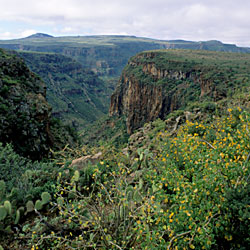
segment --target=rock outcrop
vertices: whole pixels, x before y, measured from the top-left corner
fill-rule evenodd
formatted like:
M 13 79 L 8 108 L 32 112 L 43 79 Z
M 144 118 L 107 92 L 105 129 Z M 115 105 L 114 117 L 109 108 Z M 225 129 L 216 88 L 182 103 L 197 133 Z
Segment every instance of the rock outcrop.
M 68 167 L 72 168 L 76 168 L 80 170 L 81 170 L 89 164 L 89 163 L 94 164 L 101 160 L 102 156 L 102 152 L 99 152 L 94 155 L 89 155 L 78 158 L 73 160 L 70 166 Z
M 177 50 L 162 50 L 160 51 L 151 51 L 141 53 L 130 59 L 123 71 L 117 88 L 111 98 L 110 110 L 109 112 L 111 116 L 118 115 L 125 115 L 127 123 L 127 131 L 130 134 L 145 123 L 159 118 L 163 119 L 171 112 L 180 108 L 184 108 L 192 102 L 209 101 L 217 101 L 227 96 L 227 86 L 230 81 L 234 81 L 232 74 L 228 74 L 230 69 L 217 63 L 221 60 L 220 56 L 229 57 L 234 55 L 224 53 L 199 51 Z M 224 63 L 227 62 L 228 58 L 225 58 Z
M 142 126 L 144 123 L 157 118 L 162 108 L 163 101 L 162 90 L 162 86 L 153 86 L 149 87 L 145 85 L 141 84 L 141 82 L 133 77 L 124 76 L 122 83 L 116 91 L 115 94 L 112 95 L 111 100 L 110 115 L 120 115 L 125 114 L 127 118 L 127 130 L 130 135 L 133 129 Z

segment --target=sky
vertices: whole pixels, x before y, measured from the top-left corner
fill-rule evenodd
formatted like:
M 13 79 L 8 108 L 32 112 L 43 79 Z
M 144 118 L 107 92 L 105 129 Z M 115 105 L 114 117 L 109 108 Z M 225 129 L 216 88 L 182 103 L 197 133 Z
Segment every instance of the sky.
M 225 43 L 232 43 L 241 46 L 250 47 L 250 0 L 138 0 L 29 0 L 0 0 L 1 11 L 0 12 L 0 40 L 6 39 L 23 38 L 35 33 L 46 33 L 55 36 L 82 35 L 134 35 L 140 37 L 145 37 L 165 40 L 180 39 L 195 41 L 220 40 Z

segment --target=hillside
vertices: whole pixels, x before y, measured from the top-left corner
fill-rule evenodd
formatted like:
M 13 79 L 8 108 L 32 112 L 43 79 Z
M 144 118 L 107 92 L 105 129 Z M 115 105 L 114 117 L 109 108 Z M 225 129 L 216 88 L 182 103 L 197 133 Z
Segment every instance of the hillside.
M 46 100 L 46 90 L 45 85 L 38 76 L 34 75 L 20 59 L 14 56 L 8 54 L 2 50 L 0 50 L 0 97 L 1 101 L 0 116 L 0 141 L 4 143 L 13 143 L 17 151 L 33 158 L 41 158 L 47 154 L 49 150 L 49 146 L 52 145 L 52 137 L 49 126 L 49 123 L 51 108 Z
M 107 113 L 110 97 L 119 79 L 119 77 L 129 58 L 139 52 L 147 50 L 180 48 L 184 49 L 205 50 L 225 51 L 246 53 L 250 52 L 249 48 L 242 48 L 229 44 L 224 44 L 218 41 L 196 42 L 180 40 L 165 41 L 129 36 L 94 36 L 62 37 L 53 37 L 46 34 L 38 33 L 26 38 L 4 41 L 0 41 L 0 47 L 17 50 L 31 69 L 42 77 L 48 87 L 48 100 L 53 109 L 52 116 L 62 119 L 68 124 L 72 125 L 81 131 L 87 125 L 97 120 Z
M 113 249 L 164 250 L 189 249 L 222 250 L 235 249 L 248 250 L 250 245 L 249 230 L 250 200 L 249 171 L 249 137 L 250 115 L 249 76 L 249 55 L 198 51 L 165 50 L 144 52 L 132 58 L 124 70 L 118 87 L 112 98 L 110 113 L 115 116 L 102 120 L 91 129 L 90 133 L 94 134 L 96 130 L 104 134 L 103 141 L 100 146 L 90 147 L 85 145 L 70 147 L 66 145 L 63 149 L 52 152 L 54 158 L 49 162 L 32 162 L 17 155 L 9 145 L 4 146 L 0 143 L 0 248 L 9 249 Z M 131 134 L 127 143 L 124 136 L 124 118 Z M 17 72 L 15 65 L 8 64 L 9 68 L 3 67 L 6 72 Z M 164 106 L 167 97 L 173 105 Z M 10 62 L 12 57 L 8 56 L 5 63 Z M 110 127 L 106 132 L 105 126 Z
M 28 39 L 39 38 L 46 38 L 53 37 L 53 36 L 43 33 L 37 33 L 32 35 L 31 35 L 27 37 Z
M 127 128 L 129 133 L 140 127 L 145 123 L 159 118 L 163 119 L 170 113 L 178 109 L 183 109 L 196 103 L 213 102 L 232 97 L 237 92 L 245 93 L 249 90 L 250 84 L 250 54 L 244 54 L 217 52 L 182 50 L 163 50 L 161 51 L 153 51 L 143 52 L 131 58 L 127 65 L 124 69 L 116 90 L 111 98 L 110 115 L 125 115 L 127 119 Z
M 67 143 L 67 141 L 71 136 L 61 126 L 51 119 L 51 108 L 46 99 L 46 87 L 43 81 L 29 69 L 21 59 L 15 55 L 8 53 L 1 49 L 0 52 L 0 144 L 12 143 L 15 151 L 24 156 L 34 159 L 41 159 L 48 156 L 49 150 L 56 145 Z M 61 128 L 64 133 L 64 138 L 59 139 L 57 134 Z
M 109 83 L 105 83 L 92 72 L 90 70 L 86 69 L 78 62 L 71 58 L 59 54 L 31 52 L 20 52 L 17 54 L 24 59 L 29 68 L 43 79 L 47 87 L 47 100 L 53 108 L 52 112 L 52 116 L 60 119 L 66 124 L 73 126 L 78 129 L 96 120 L 108 112 L 109 99 L 114 87 L 107 84 Z
M 119 76 L 123 68 L 126 64 L 129 58 L 139 52 L 147 50 L 160 49 L 184 49 L 207 50 L 234 52 L 249 53 L 250 49 L 237 47 L 236 45 L 230 44 L 224 44 L 218 41 L 210 41 L 196 42 L 180 40 L 172 40 L 166 41 L 147 38 L 143 38 L 132 36 L 88 36 L 66 37 L 50 37 L 43 35 L 36 34 L 26 38 L 4 41 L 0 41 L 0 47 L 15 50 L 59 53 L 73 58 L 80 62 L 83 66 L 96 72 L 100 75 L 111 76 Z

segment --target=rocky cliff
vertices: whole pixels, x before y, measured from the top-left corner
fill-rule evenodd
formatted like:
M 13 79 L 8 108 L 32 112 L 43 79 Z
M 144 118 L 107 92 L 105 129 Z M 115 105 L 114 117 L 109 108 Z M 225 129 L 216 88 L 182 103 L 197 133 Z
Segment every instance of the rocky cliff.
M 52 143 L 53 138 L 50 132 L 49 119 L 51 109 L 46 100 L 46 90 L 45 85 L 40 78 L 30 71 L 20 58 L 13 55 L 11 55 L 0 49 L 0 142 L 7 143 L 12 143 L 16 151 L 33 159 L 40 159 L 47 154 Z
M 127 120 L 127 129 L 130 134 L 145 123 L 159 118 L 163 118 L 172 111 L 185 107 L 191 103 L 203 101 L 217 101 L 230 95 L 238 89 L 248 86 L 249 82 L 249 68 L 245 67 L 240 73 L 237 63 L 249 65 L 250 56 L 230 53 L 181 50 L 163 50 L 161 51 L 151 51 L 141 53 L 130 59 L 123 71 L 117 88 L 111 98 L 110 111 L 110 116 L 119 115 L 125 115 Z

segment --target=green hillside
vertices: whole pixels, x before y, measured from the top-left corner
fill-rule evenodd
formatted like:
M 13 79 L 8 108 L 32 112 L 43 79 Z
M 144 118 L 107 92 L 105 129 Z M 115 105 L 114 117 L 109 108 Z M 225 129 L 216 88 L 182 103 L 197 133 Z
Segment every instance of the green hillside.
M 22 56 L 30 68 L 44 79 L 48 88 L 48 100 L 53 108 L 53 116 L 63 119 L 66 123 L 70 124 L 79 129 L 83 129 L 85 125 L 97 120 L 106 112 L 110 101 L 110 97 L 118 81 L 120 74 L 130 58 L 139 52 L 147 50 L 162 49 L 180 49 L 207 50 L 247 53 L 250 52 L 249 48 L 242 48 L 229 44 L 224 44 L 218 41 L 196 42 L 180 40 L 175 40 L 167 41 L 131 36 L 87 36 L 65 37 L 53 37 L 46 34 L 37 33 L 26 38 L 4 41 L 0 41 L 0 47 L 15 50 Z M 99 76 L 98 79 L 91 71 Z
M 49 126 L 50 112 L 51 108 L 48 104 L 45 99 L 46 94 L 45 89 L 45 85 L 38 76 L 34 75 L 27 67 L 22 60 L 17 57 L 7 53 L 1 49 L 0 52 L 0 128 L 0 142 L 7 143 L 14 143 L 15 148 L 18 152 L 36 159 L 44 157 L 48 153 L 50 144 L 52 146 L 52 138 L 50 137 Z
M 147 38 L 143 38 L 132 36 L 87 36 L 65 37 L 60 37 L 32 36 L 27 38 L 4 41 L 0 41 L 0 47 L 17 50 L 24 50 L 42 52 L 50 52 L 57 53 L 72 57 L 78 61 L 84 66 L 97 72 L 102 75 L 106 75 L 115 76 L 120 75 L 121 71 L 130 57 L 141 51 L 156 49 L 183 49 L 208 50 L 249 53 L 250 52 L 250 48 L 241 48 L 234 45 L 224 44 L 218 41 L 198 42 L 179 40 L 172 40 L 166 41 Z
M 250 246 L 249 229 L 250 205 L 249 166 L 250 153 L 249 140 L 250 115 L 249 74 L 249 55 L 200 51 L 166 50 L 140 53 L 129 61 L 121 76 L 119 84 L 111 100 L 110 117 L 101 120 L 89 129 L 85 140 L 96 140 L 100 142 L 71 147 L 67 145 L 61 150 L 51 151 L 51 160 L 42 162 L 33 162 L 18 155 L 10 145 L 0 145 L 0 245 L 5 249 L 98 249 L 175 250 L 179 249 L 218 250 L 238 249 L 248 250 Z M 131 128 L 129 139 L 125 131 L 128 127 L 130 121 L 139 126 Z M 168 97 L 171 102 L 165 102 L 164 96 Z
M 109 98 L 113 90 L 113 86 L 109 86 L 108 83 L 105 83 L 92 72 L 90 70 L 86 69 L 78 62 L 71 58 L 59 54 L 34 52 L 19 52 L 18 54 L 23 58 L 31 70 L 36 73 L 45 81 L 47 89 L 47 97 L 48 101 L 53 108 L 52 111 L 52 115 L 60 119 L 65 123 L 79 129 L 84 127 L 84 125 L 91 123 L 107 113 L 109 104 Z
M 8 143 L 12 143 L 15 151 L 22 155 L 30 158 L 34 160 L 46 158 L 51 148 L 59 148 L 65 146 L 61 144 L 69 143 L 74 140 L 70 129 L 66 128 L 51 118 L 51 108 L 46 99 L 46 87 L 44 82 L 26 66 L 24 62 L 17 56 L 0 49 L 0 143 L 6 144 Z M 65 134 L 63 138 L 58 135 L 61 133 Z

